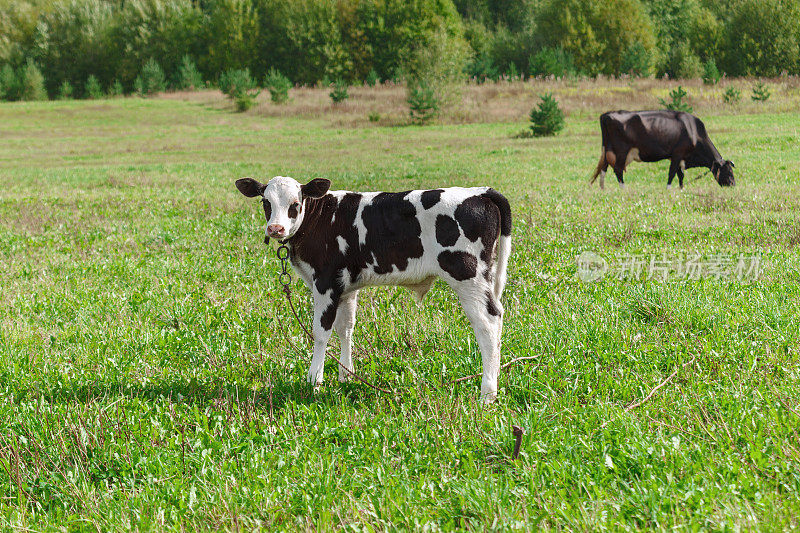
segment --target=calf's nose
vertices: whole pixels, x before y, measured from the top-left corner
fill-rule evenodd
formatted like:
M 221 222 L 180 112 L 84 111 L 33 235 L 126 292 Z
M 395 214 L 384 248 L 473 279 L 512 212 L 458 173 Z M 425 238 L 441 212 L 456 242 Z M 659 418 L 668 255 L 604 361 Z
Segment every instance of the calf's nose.
M 285 233 L 285 229 L 282 225 L 276 224 L 272 224 L 267 227 L 267 232 L 270 236 L 275 237 L 281 237 Z

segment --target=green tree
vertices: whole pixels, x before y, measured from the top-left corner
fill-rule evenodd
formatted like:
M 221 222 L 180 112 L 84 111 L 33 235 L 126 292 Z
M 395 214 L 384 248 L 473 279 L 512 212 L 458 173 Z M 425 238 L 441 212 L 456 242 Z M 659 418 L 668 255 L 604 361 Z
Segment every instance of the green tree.
M 800 3 L 796 0 L 740 0 L 731 6 L 732 11 L 727 29 L 728 40 L 723 60 L 723 70 L 735 76 L 776 76 L 784 71 L 797 73 L 800 68 Z
M 182 59 L 177 74 L 176 88 L 183 90 L 196 90 L 203 87 L 203 81 L 202 76 L 197 68 L 195 63 L 189 55 L 185 55 Z
M 89 99 L 101 99 L 104 95 L 102 87 L 96 76 L 90 75 L 87 79 L 84 89 L 84 96 Z
M 45 86 L 45 81 L 44 77 L 39 69 L 33 61 L 29 59 L 25 65 L 20 71 L 18 76 L 20 88 L 20 99 L 29 101 L 48 100 L 48 95 Z
M 552 94 L 548 93 L 540 96 L 541 102 L 530 111 L 530 128 L 532 135 L 537 137 L 544 136 L 551 136 L 555 135 L 563 129 L 565 121 L 563 112 L 558 105 Z
M 5 63 L 0 71 L 0 99 L 12 101 L 20 99 L 20 88 L 18 79 L 16 73 L 11 65 Z
M 164 72 L 161 67 L 155 59 L 150 58 L 144 65 L 138 78 L 139 82 L 139 89 L 142 95 L 151 95 L 166 90 L 166 78 Z
M 615 75 L 621 73 L 623 53 L 636 43 L 641 44 L 647 52 L 654 47 L 655 40 L 651 22 L 640 0 L 547 0 L 539 13 L 538 20 L 540 38 L 545 45 L 562 48 L 574 58 L 576 69 L 590 74 L 601 73 Z

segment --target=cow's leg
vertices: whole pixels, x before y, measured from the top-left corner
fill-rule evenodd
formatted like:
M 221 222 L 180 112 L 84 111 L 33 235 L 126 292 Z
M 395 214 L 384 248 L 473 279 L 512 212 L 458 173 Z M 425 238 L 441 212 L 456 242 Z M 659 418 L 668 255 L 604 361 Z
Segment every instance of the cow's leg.
M 618 180 L 619 184 L 620 187 L 624 187 L 624 180 L 623 178 L 624 168 L 615 165 L 614 170 L 616 176 Z
M 324 293 L 318 293 L 315 288 L 313 292 L 314 298 L 314 314 L 312 331 L 314 339 L 313 355 L 308 375 L 308 382 L 316 386 L 323 382 L 323 375 L 326 347 L 332 331 L 333 323 L 337 313 L 340 296 L 333 288 Z
M 680 163 L 678 159 L 672 159 L 671 162 L 668 175 L 668 180 L 667 187 L 670 188 L 673 180 L 676 174 L 679 170 L 679 163 Z M 681 187 L 682 189 L 682 178 L 680 178 Z
M 501 303 L 494 297 L 491 287 L 487 284 L 476 282 L 462 282 L 454 286 L 464 310 L 473 328 L 482 355 L 483 373 L 481 387 L 481 400 L 485 403 L 491 403 L 496 399 L 498 387 L 497 383 L 500 364 L 500 339 L 502 328 L 503 309 Z
M 342 296 L 337 313 L 336 319 L 334 323 L 334 329 L 339 337 L 341 344 L 341 355 L 339 369 L 339 382 L 346 382 L 350 377 L 350 373 L 346 371 L 354 372 L 354 366 L 352 360 L 352 335 L 356 319 L 357 299 L 357 290 Z
M 680 161 L 679 163 L 677 172 L 679 180 L 679 185 L 680 189 L 683 189 L 685 163 L 684 161 Z

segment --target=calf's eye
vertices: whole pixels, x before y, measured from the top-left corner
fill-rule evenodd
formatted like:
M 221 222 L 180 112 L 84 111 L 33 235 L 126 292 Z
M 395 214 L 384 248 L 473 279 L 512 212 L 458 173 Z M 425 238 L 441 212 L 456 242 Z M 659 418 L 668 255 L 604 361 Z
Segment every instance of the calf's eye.
M 288 216 L 293 219 L 297 217 L 299 210 L 300 205 L 299 202 L 293 202 L 290 206 L 288 210 Z

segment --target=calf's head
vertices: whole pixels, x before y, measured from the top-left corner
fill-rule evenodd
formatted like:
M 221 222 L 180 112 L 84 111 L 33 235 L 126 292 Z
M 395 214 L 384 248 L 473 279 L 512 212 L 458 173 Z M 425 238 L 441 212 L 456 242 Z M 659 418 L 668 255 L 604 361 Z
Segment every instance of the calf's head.
M 735 181 L 733 171 L 735 166 L 731 160 L 725 160 L 720 163 L 716 161 L 712 163 L 711 170 L 716 180 L 720 186 L 735 186 Z
M 310 198 L 319 198 L 327 192 L 330 186 L 330 180 L 320 178 L 312 180 L 304 185 L 289 177 L 277 176 L 264 185 L 253 178 L 244 178 L 236 181 L 236 186 L 243 195 L 249 197 L 261 197 L 267 223 L 265 242 L 270 238 L 281 239 L 288 239 L 296 233 L 302 224 L 306 213 L 307 204 L 306 200 Z

